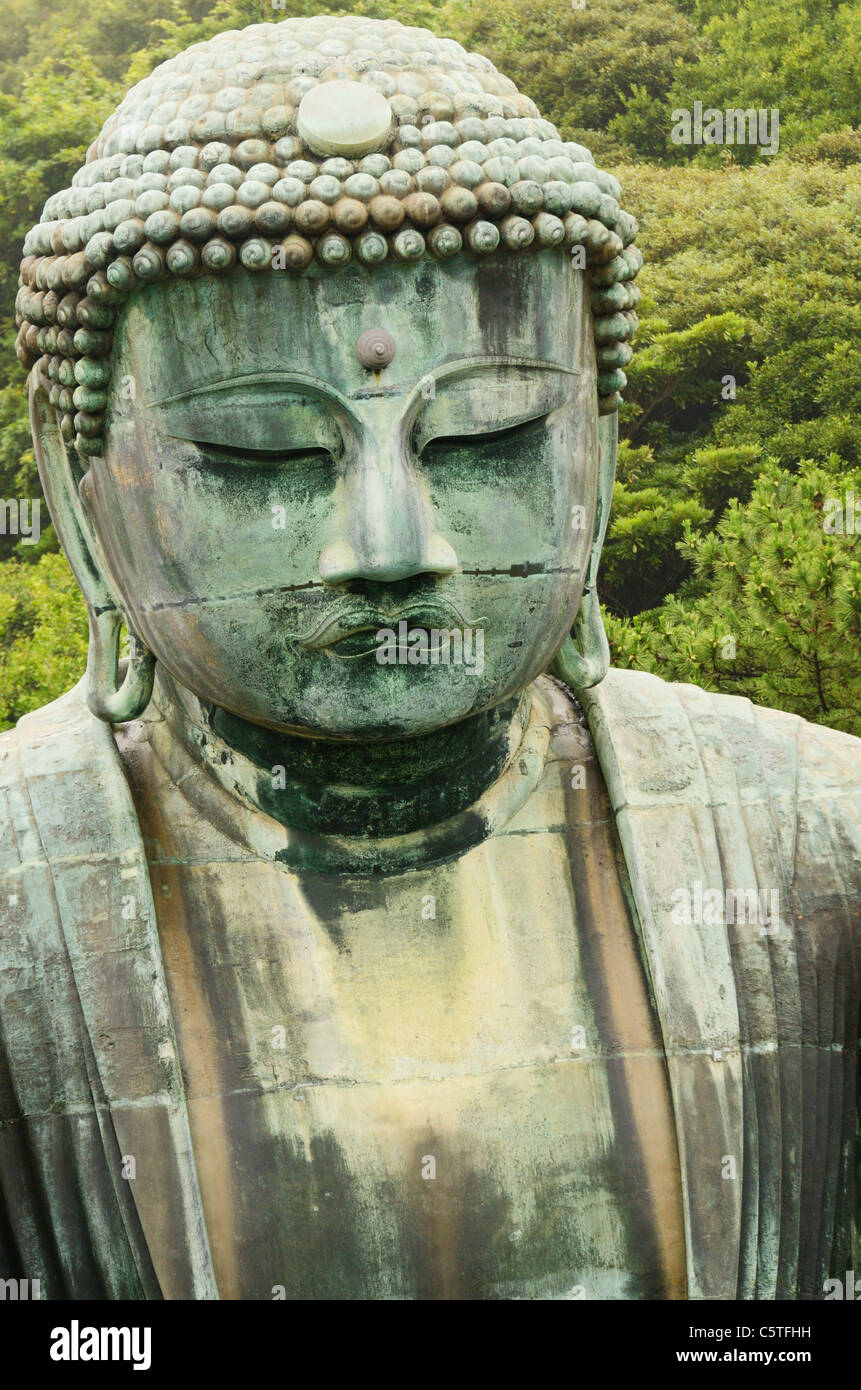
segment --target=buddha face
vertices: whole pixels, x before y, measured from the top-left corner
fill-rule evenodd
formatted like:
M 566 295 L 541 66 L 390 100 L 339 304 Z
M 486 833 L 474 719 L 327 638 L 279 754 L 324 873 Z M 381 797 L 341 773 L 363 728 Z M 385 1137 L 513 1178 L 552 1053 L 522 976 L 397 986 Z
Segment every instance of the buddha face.
M 320 737 L 382 741 L 441 728 L 514 695 L 549 664 L 573 622 L 582 591 L 595 513 L 598 451 L 594 353 L 581 276 L 555 251 L 531 255 L 365 268 L 355 263 L 336 274 L 312 268 L 300 278 L 272 271 L 164 282 L 135 292 L 118 323 L 104 457 L 95 459 L 81 491 L 98 535 L 109 582 L 131 626 L 170 673 L 200 698 L 269 728 Z M 356 344 L 371 329 L 391 335 L 377 364 L 364 365 Z

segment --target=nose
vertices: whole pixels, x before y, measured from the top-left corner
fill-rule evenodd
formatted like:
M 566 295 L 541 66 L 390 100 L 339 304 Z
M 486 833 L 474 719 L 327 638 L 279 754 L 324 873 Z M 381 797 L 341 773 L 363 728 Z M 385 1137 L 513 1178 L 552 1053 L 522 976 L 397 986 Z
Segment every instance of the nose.
M 320 554 L 319 571 L 324 582 L 333 585 L 360 579 L 375 580 L 379 582 L 393 582 L 423 573 L 445 575 L 453 573 L 458 567 L 458 558 L 453 548 L 440 533 L 434 531 L 429 536 L 422 553 L 415 557 L 408 553 L 393 555 L 389 558 L 381 554 L 373 558 L 361 558 L 348 541 L 340 539 L 326 545 Z
M 394 582 L 421 574 L 448 575 L 457 569 L 459 561 L 453 547 L 434 527 L 431 505 L 402 440 L 392 441 L 388 449 L 381 451 L 374 441 L 368 440 L 356 460 L 348 464 L 339 504 L 340 517 L 339 534 L 323 548 L 318 561 L 322 581 L 332 585 L 360 579 L 381 582 Z

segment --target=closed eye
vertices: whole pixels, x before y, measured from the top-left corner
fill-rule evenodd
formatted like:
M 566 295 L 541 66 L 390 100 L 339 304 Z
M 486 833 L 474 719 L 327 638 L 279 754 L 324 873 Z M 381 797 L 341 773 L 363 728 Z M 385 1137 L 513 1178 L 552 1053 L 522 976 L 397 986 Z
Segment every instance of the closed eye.
M 215 445 L 206 441 L 191 439 L 188 442 L 212 459 L 219 461 L 265 465 L 274 465 L 295 459 L 330 457 L 330 451 L 320 446 L 307 446 L 295 448 L 261 449 Z
M 422 453 L 435 448 L 449 449 L 460 447 L 482 448 L 489 445 L 508 441 L 526 433 L 538 425 L 543 425 L 551 412 L 544 412 L 529 419 L 520 421 L 515 424 L 493 431 L 480 433 L 443 435 L 437 436 L 425 443 Z

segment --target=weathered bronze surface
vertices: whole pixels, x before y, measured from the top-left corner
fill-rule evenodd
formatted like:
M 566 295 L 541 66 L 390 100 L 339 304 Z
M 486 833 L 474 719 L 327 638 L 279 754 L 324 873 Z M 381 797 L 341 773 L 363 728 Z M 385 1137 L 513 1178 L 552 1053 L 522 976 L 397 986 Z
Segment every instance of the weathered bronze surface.
M 619 188 L 483 59 L 396 22 L 341 18 L 256 26 L 188 50 L 137 87 L 91 148 L 87 164 L 27 239 L 19 300 L 19 354 L 30 369 L 34 443 L 52 516 L 91 613 L 89 668 L 80 685 L 0 738 L 0 1277 L 39 1279 L 43 1297 L 214 1299 L 816 1299 L 853 1264 L 861 830 L 859 741 L 781 713 L 609 666 L 595 583 L 614 481 L 617 407 L 636 317 L 634 220 L 619 207 Z M 133 636 L 129 662 L 117 663 L 121 625 Z

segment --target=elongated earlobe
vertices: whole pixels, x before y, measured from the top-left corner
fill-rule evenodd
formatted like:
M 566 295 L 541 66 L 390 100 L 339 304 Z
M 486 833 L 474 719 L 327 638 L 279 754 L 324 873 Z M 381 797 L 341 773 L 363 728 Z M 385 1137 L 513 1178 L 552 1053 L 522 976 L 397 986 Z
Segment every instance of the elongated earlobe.
M 599 444 L 600 448 L 597 505 L 594 530 L 584 589 L 571 634 L 566 638 L 549 669 L 574 690 L 592 688 L 606 676 L 610 663 L 609 646 L 603 624 L 597 591 L 596 577 L 610 514 L 615 476 L 618 432 L 618 417 L 614 412 L 599 419 Z
M 107 583 L 100 548 L 83 503 L 77 477 L 54 410 L 51 406 L 37 365 L 30 373 L 30 415 L 35 454 L 44 492 L 57 534 L 88 607 L 89 633 L 87 668 L 87 703 L 95 716 L 113 724 L 137 717 L 150 701 L 154 681 L 155 659 L 143 642 L 131 634 L 131 656 L 125 667 L 119 660 L 119 639 L 124 617 Z
M 566 638 L 550 669 L 573 689 L 588 689 L 600 683 L 606 675 L 610 664 L 609 647 L 601 615 L 597 593 L 594 588 L 583 595 L 571 635 Z
M 92 713 L 107 722 L 118 723 L 137 718 L 149 703 L 152 694 L 155 670 L 155 657 L 140 639 L 130 635 L 130 656 L 127 663 L 119 661 L 119 644 L 122 619 L 117 609 L 89 615 L 89 638 L 87 668 L 87 703 Z

